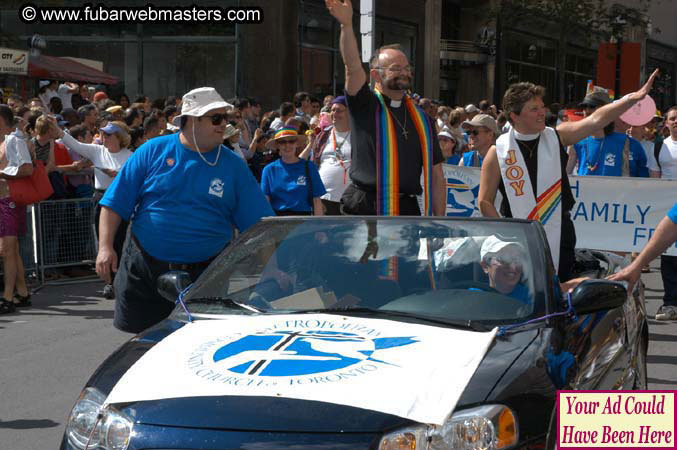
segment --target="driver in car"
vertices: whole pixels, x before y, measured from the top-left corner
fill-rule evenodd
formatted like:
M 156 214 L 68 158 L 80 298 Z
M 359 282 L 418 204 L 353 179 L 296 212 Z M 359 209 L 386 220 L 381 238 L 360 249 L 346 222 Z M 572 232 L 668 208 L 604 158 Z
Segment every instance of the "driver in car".
M 481 247 L 480 254 L 481 258 L 480 265 L 489 278 L 490 287 L 494 288 L 500 293 L 520 301 L 526 304 L 531 303 L 531 296 L 528 288 L 523 279 L 523 269 L 526 258 L 524 248 L 522 245 L 516 242 L 504 241 L 494 236 L 489 236 L 484 241 Z

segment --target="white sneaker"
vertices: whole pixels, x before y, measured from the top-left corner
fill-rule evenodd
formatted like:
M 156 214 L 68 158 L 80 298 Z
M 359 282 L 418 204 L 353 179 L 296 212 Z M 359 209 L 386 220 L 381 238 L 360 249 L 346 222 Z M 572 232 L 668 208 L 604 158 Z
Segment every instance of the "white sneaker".
M 669 305 L 662 305 L 659 309 L 655 316 L 655 320 L 664 321 L 677 320 L 677 307 Z

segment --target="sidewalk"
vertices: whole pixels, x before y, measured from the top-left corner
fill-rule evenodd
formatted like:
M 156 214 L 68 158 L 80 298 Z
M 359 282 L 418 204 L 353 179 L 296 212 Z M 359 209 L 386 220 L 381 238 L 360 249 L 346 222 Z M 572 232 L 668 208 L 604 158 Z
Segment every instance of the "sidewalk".
M 646 309 L 649 319 L 649 350 L 647 359 L 648 365 L 648 381 L 650 389 L 655 390 L 663 389 L 670 390 L 677 389 L 677 341 L 677 321 L 657 321 L 653 319 L 658 309 L 662 304 L 663 288 L 660 272 L 660 258 L 651 263 L 651 273 L 641 275 L 645 286 Z

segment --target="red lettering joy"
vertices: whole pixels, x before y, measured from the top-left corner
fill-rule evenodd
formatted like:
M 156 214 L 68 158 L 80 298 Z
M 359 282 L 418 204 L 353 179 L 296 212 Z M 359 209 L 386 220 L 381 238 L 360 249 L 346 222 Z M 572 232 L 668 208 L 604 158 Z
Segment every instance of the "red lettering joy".
M 524 173 L 522 168 L 518 166 L 510 166 L 506 171 L 506 176 L 509 180 L 513 181 L 522 178 L 522 177 Z
M 515 150 L 509 150 L 508 153 L 508 157 L 505 161 L 506 164 L 510 165 L 514 165 L 517 161 L 516 157 Z
M 515 181 L 510 183 L 510 186 L 514 189 L 516 197 L 517 196 L 521 196 L 524 194 L 523 187 L 525 183 L 525 180 L 521 180 L 517 182 Z
M 506 177 L 513 182 L 510 183 L 510 185 L 514 190 L 516 196 L 520 196 L 524 195 L 523 187 L 525 183 L 525 180 L 523 180 L 524 170 L 520 167 L 515 165 L 517 162 L 516 154 L 515 150 L 508 150 L 508 156 L 505 160 L 505 163 L 509 166 L 506 170 Z

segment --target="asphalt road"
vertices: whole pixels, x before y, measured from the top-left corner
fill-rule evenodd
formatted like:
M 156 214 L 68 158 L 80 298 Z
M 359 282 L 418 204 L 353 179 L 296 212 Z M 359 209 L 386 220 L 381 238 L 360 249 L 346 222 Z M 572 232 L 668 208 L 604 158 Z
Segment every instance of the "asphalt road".
M 112 327 L 113 301 L 103 299 L 101 292 L 103 285 L 99 283 L 45 287 L 33 296 L 34 307 L 13 315 L 0 316 L 0 450 L 38 450 L 58 448 L 70 410 L 86 381 L 103 359 L 131 336 Z M 648 360 L 649 388 L 654 389 L 677 389 L 677 322 L 658 322 L 652 319 L 650 323 L 650 344 Z M 651 274 L 642 275 L 646 286 L 647 309 L 652 318 L 662 301 L 662 284 L 656 261 Z

